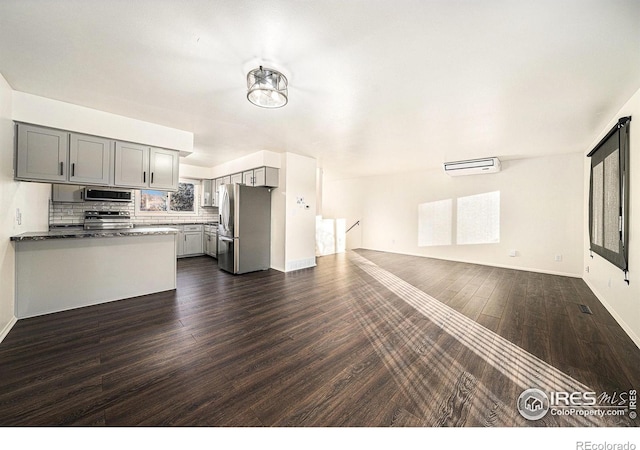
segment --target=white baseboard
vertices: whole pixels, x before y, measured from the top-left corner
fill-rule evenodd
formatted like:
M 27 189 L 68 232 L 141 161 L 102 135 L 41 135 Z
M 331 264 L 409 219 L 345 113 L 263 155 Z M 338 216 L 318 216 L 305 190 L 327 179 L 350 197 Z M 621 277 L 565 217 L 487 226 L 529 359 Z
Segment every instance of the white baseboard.
M 309 268 L 316 266 L 316 259 L 315 257 L 309 258 L 291 261 L 286 262 L 286 268 L 285 272 L 287 272 Z
M 7 324 L 0 332 L 0 344 L 8 334 L 13 327 L 17 322 L 17 319 L 14 315 L 12 318 Z
M 598 299 L 602 305 L 603 305 L 625 332 L 632 340 L 639 349 L 640 347 L 640 337 L 633 332 L 633 331 L 626 323 L 623 319 L 616 311 L 604 298 L 595 288 L 588 280 L 583 278 L 583 280 Z

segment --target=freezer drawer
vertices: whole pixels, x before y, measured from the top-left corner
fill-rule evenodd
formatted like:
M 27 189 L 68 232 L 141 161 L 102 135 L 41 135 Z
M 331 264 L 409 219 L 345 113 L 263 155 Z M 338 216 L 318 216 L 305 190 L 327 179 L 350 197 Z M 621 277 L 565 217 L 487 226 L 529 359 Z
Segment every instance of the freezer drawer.
M 218 241 L 217 256 L 219 268 L 228 272 L 236 274 L 239 270 L 238 266 L 237 243 L 238 240 L 224 236 L 218 236 Z

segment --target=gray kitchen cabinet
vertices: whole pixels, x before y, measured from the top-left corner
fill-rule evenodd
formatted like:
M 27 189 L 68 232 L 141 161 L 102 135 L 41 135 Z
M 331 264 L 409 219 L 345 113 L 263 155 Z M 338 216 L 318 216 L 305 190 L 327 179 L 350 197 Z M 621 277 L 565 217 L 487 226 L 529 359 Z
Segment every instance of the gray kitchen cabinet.
M 217 258 L 217 241 L 216 243 L 217 236 L 216 229 L 215 231 L 216 225 L 204 225 L 204 237 L 203 242 L 204 250 L 203 248 L 205 254 L 212 257 Z
M 157 148 L 149 148 L 149 188 L 168 190 L 177 190 L 179 182 L 179 152 L 172 150 Z
M 230 183 L 242 184 L 243 182 L 243 174 L 241 173 L 237 173 L 230 176 Z
M 206 231 L 203 235 L 203 248 L 204 252 L 206 255 L 210 255 L 211 243 L 211 233 Z
M 279 171 L 277 168 L 267 167 L 262 167 L 254 169 L 254 186 L 278 187 L 279 181 Z
M 49 182 L 59 184 L 72 184 L 125 187 L 142 189 L 149 188 L 167 191 L 177 191 L 179 182 L 179 151 L 153 147 L 40 126 L 16 122 L 15 180 Z
M 42 181 L 63 182 L 68 179 L 68 167 L 69 133 L 65 131 L 19 123 L 17 127 L 16 170 L 16 179 L 25 180 Z
M 143 145 L 123 142 L 115 142 L 115 186 L 143 189 L 148 188 L 166 190 L 177 190 L 179 181 L 179 152 L 172 150 L 147 147 Z
M 253 170 L 250 170 L 243 172 L 243 184 L 251 186 L 253 186 L 254 180 L 254 172 Z
M 202 184 L 201 207 L 209 207 L 214 206 L 214 192 L 215 180 L 209 179 L 203 179 Z
M 115 185 L 118 186 L 134 188 L 148 188 L 149 147 L 143 145 L 124 142 L 116 142 L 115 147 Z
M 173 223 L 170 227 L 178 230 L 178 233 L 176 235 L 176 256 L 178 257 L 182 257 L 184 253 L 184 231 L 183 226 L 179 225 L 175 225 Z
M 243 183 L 250 186 L 278 187 L 279 181 L 279 169 L 271 167 L 262 167 L 243 172 Z
M 113 140 L 87 135 L 72 133 L 70 135 L 69 161 L 70 167 L 68 180 L 75 183 L 79 183 L 101 185 L 109 185 L 112 179 Z
M 182 233 L 182 253 L 178 256 L 184 256 L 201 255 L 204 253 L 203 244 L 203 225 L 184 225 Z
M 83 195 L 84 193 L 84 186 L 61 184 L 52 184 L 52 196 L 51 198 L 52 202 L 73 202 L 75 203 L 84 201 Z

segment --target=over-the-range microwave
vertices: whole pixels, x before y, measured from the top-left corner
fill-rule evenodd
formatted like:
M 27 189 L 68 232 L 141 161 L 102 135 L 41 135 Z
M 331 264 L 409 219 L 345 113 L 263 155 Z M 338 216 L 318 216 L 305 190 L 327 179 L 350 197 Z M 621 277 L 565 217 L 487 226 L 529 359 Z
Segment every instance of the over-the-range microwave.
M 131 202 L 133 199 L 133 191 L 124 189 L 98 188 L 90 188 L 86 187 L 84 191 L 84 201 L 104 201 L 127 202 Z

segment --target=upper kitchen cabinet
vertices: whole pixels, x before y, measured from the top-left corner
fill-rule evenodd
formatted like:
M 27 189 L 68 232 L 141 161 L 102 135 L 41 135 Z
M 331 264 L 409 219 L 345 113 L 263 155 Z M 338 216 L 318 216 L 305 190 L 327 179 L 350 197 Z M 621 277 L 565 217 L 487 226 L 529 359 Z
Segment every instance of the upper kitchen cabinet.
M 94 185 L 108 185 L 111 180 L 112 169 L 111 169 L 113 141 L 98 137 L 72 133 L 66 131 L 19 123 L 17 123 L 17 137 L 16 178 L 24 180 L 56 182 L 67 182 L 75 184 Z
M 214 196 L 215 180 L 209 179 L 203 179 L 202 182 L 201 207 L 210 207 L 215 206 Z
M 164 190 L 177 190 L 179 182 L 179 152 L 173 150 L 154 148 L 150 148 L 150 179 L 149 187 Z
M 277 168 L 269 167 L 262 167 L 243 172 L 243 183 L 250 186 L 274 187 L 278 187 L 279 181 L 279 171 Z
M 17 122 L 16 131 L 15 179 L 19 180 L 82 185 L 115 186 L 143 189 L 148 188 L 169 191 L 177 191 L 179 180 L 179 151 L 152 147 L 89 135 Z
M 122 142 L 116 142 L 115 147 L 115 185 L 119 186 L 135 188 L 144 188 L 148 187 L 149 157 L 149 147 L 137 144 Z
M 68 164 L 69 146 L 69 133 L 65 131 L 18 123 L 17 131 L 16 179 L 39 181 L 65 182 L 68 178 L 69 170 Z
M 177 190 L 179 181 L 179 152 L 172 150 L 153 148 L 137 144 L 121 142 L 116 142 L 115 149 L 115 185 L 124 187 L 137 188 L 152 188 L 162 190 Z
M 69 170 L 69 181 L 76 183 L 103 185 L 108 185 L 112 182 L 113 141 L 108 139 L 93 136 L 70 133 Z

